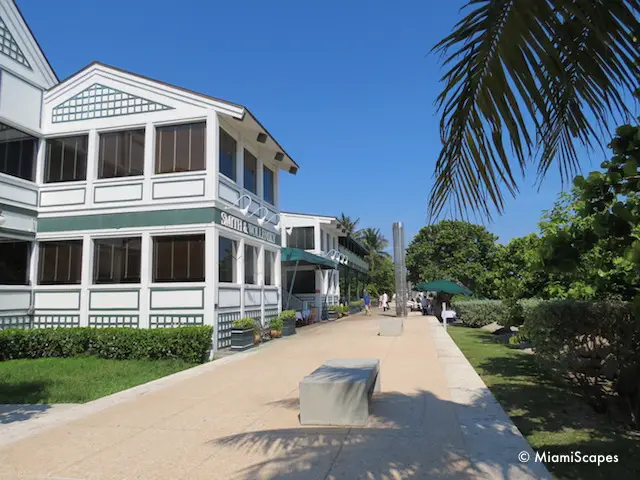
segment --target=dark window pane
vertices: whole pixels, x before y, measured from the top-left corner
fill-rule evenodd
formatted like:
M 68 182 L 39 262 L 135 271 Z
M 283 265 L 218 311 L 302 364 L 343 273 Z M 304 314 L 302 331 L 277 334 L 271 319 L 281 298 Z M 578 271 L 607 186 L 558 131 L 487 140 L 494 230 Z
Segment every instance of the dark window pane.
M 94 283 L 98 284 L 113 283 L 111 284 L 126 283 L 140 283 L 140 258 L 141 240 L 138 236 L 134 238 L 126 238 L 98 239 L 94 241 Z
M 98 172 L 98 178 L 109 178 L 142 175 L 144 170 L 144 129 L 139 130 L 104 133 L 100 135 L 100 142 Z
M 264 261 L 265 265 L 264 266 L 265 277 L 264 281 L 265 285 L 274 285 L 273 277 L 274 263 L 274 257 L 275 257 L 274 253 L 269 251 L 265 250 Z
M 10 241 L 6 242 L 0 242 L 0 285 L 28 285 L 28 275 L 30 252 L 30 242 L 22 241 Z
M 298 270 L 295 275 L 295 282 L 294 279 L 293 271 L 287 272 L 287 283 L 286 290 L 289 291 L 293 280 L 293 287 L 292 294 L 311 294 L 315 293 L 315 271 L 311 270 Z
M 50 139 L 47 140 L 45 174 L 45 183 L 86 180 L 86 170 L 87 154 L 88 136 L 79 136 Z
M 81 280 L 82 248 L 82 240 L 69 240 L 71 241 L 51 242 L 41 242 L 39 248 L 39 284 L 80 284 Z
M 247 150 L 245 148 L 244 153 L 244 187 L 255 194 L 257 194 L 257 158 Z
M 154 237 L 154 263 L 153 267 L 154 275 L 153 282 L 200 282 L 205 280 L 204 272 L 205 246 L 205 235 L 187 235 L 189 236 Z
M 197 171 L 205 169 L 205 147 L 206 123 L 195 123 L 182 125 L 162 127 L 158 127 L 156 131 L 156 173 L 168 173 L 190 171 Z
M 311 250 L 315 249 L 314 234 L 314 227 L 294 227 L 288 240 L 288 246 L 293 248 L 297 248 L 307 250 Z
M 21 148 L 21 141 L 13 141 L 8 143 L 7 158 L 7 173 L 13 176 L 17 176 L 20 170 Z
M 34 171 L 35 155 L 37 144 L 37 139 L 25 133 L 0 123 L 0 172 L 9 175 L 33 181 Z
M 245 245 L 245 284 L 256 284 L 256 252 L 255 247 L 249 245 Z
M 236 283 L 236 256 L 237 242 L 221 236 L 219 239 L 219 282 Z
M 37 145 L 37 139 L 31 139 L 29 140 L 23 140 L 22 143 L 21 162 L 20 163 L 21 167 L 18 176 L 24 179 L 34 181 L 34 168 Z
M 265 166 L 263 169 L 263 188 L 264 200 L 274 205 L 274 172 Z
M 219 132 L 219 171 L 232 180 L 235 181 L 236 177 L 236 155 L 237 143 L 234 138 L 230 136 L 230 135 L 220 127 Z

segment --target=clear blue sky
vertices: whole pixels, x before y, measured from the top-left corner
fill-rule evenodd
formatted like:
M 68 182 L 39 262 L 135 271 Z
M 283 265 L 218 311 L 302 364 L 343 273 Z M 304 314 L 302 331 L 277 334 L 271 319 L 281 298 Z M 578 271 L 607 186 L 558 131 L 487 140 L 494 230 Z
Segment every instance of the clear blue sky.
M 99 2 L 83 0 L 18 0 L 18 4 L 59 77 L 63 79 L 95 60 L 247 106 L 272 133 L 301 167 L 297 175 L 282 174 L 281 209 L 338 216 L 342 212 L 359 219 L 361 227 L 379 227 L 390 240 L 393 221 L 405 221 L 407 242 L 426 222 L 426 197 L 432 183 L 433 168 L 440 146 L 437 114 L 433 103 L 440 90 L 438 57 L 427 54 L 432 46 L 450 31 L 459 16 L 460 0 L 442 2 L 415 0 L 392 3 L 388 1 L 212 0 L 113 0 Z M 562 186 L 554 170 L 538 193 L 531 175 L 523 182 L 519 198 L 508 201 L 506 213 L 487 226 L 504 241 L 536 230 L 542 209 L 550 208 Z M 595 153 L 591 167 L 596 169 L 603 156 Z

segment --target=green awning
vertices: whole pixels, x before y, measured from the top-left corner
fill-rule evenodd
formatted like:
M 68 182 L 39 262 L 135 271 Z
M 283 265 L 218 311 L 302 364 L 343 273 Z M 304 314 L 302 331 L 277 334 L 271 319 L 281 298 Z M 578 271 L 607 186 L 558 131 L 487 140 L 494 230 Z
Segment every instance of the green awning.
M 333 269 L 337 268 L 337 263 L 326 258 L 312 254 L 302 249 L 285 247 L 281 251 L 281 262 L 284 264 L 293 264 L 297 261 L 299 265 L 311 265 L 320 267 L 322 269 Z
M 414 290 L 419 291 L 425 292 L 429 291 L 442 292 L 452 294 L 460 294 L 468 296 L 471 296 L 472 294 L 471 290 L 459 283 L 451 281 L 445 280 L 436 280 L 429 282 L 424 282 L 414 286 Z

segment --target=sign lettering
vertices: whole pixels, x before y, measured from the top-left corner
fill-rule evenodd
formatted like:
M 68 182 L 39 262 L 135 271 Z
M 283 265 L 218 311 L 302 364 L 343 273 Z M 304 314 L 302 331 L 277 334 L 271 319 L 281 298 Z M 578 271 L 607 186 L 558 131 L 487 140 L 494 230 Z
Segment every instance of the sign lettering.
M 278 244 L 277 234 L 275 233 L 234 216 L 224 211 L 220 213 L 220 224 L 223 226 L 231 229 L 274 244 Z

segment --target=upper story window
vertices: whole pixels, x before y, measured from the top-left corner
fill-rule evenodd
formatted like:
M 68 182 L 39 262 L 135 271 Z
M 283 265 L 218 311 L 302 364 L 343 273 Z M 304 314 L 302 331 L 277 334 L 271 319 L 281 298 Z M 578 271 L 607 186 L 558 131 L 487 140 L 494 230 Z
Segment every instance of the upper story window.
M 256 194 L 257 194 L 257 159 L 252 153 L 245 149 L 244 152 L 244 188 Z
M 275 188 L 274 177 L 274 172 L 270 169 L 265 166 L 263 168 L 263 190 L 264 200 L 269 203 L 273 205 L 275 196 L 274 193 Z
M 307 250 L 315 250 L 314 227 L 294 227 L 291 232 L 288 239 L 287 246 L 293 248 L 297 248 Z
M 44 183 L 49 183 L 86 180 L 87 155 L 88 145 L 88 135 L 52 138 L 46 140 Z
M 236 180 L 236 159 L 237 143 L 235 139 L 220 127 L 219 132 L 219 171 L 230 179 L 234 181 Z
M 204 122 L 189 124 L 156 127 L 156 174 L 205 170 L 205 146 L 206 126 Z
M 98 172 L 98 178 L 111 178 L 144 175 L 144 155 L 145 133 L 144 128 L 139 130 L 111 132 L 100 134 Z
M 66 241 L 48 241 L 39 243 L 39 268 L 38 283 L 42 285 L 50 285 L 81 284 L 82 250 L 83 240 L 68 240 Z
M 131 238 L 118 238 L 98 239 L 94 240 L 94 261 L 93 284 L 102 284 L 140 283 L 141 259 L 141 237 L 133 237 Z
M 1 123 L 0 124 L 0 172 L 9 175 L 25 179 L 25 180 L 34 181 L 34 166 L 38 139 Z

